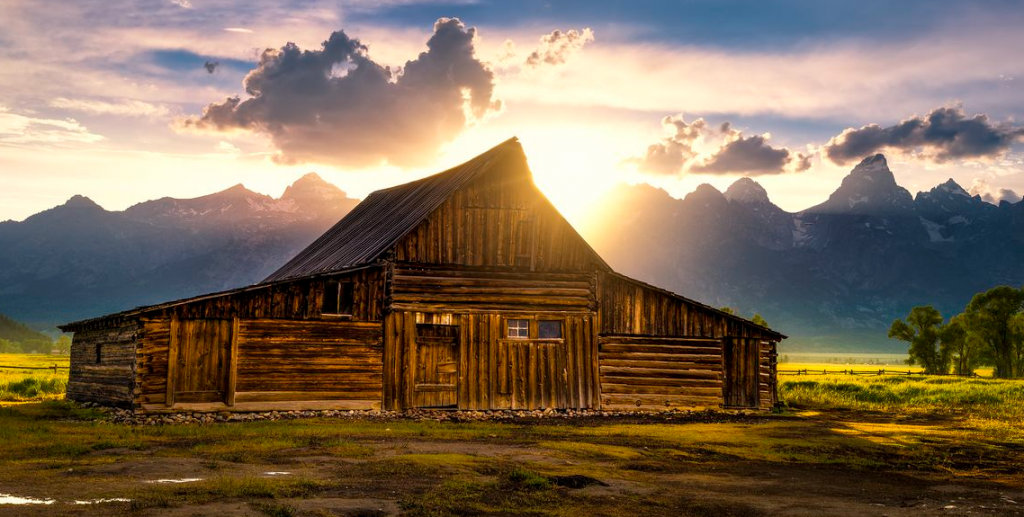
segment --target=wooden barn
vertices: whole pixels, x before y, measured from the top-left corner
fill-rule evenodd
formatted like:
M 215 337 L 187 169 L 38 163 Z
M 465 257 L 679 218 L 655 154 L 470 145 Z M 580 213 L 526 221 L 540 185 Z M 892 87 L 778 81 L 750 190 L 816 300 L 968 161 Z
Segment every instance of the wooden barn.
M 645 409 L 698 408 L 769 408 L 775 403 L 776 347 L 783 334 L 612 271 L 535 186 L 521 146 L 514 138 L 455 168 L 423 179 L 372 193 L 342 220 L 263 282 L 247 287 L 140 308 L 61 326 L 74 334 L 67 398 L 142 409 L 146 412 L 444 408 L 474 410 L 561 408 Z

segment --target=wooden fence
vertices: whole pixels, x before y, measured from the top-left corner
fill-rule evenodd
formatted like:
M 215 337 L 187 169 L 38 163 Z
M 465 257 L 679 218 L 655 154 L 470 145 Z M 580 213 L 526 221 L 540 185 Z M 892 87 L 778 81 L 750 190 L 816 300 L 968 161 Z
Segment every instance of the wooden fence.
M 886 375 L 903 376 L 923 375 L 934 376 L 961 377 L 980 377 L 977 373 L 961 374 L 948 373 L 946 374 L 926 374 L 922 371 L 886 369 L 870 370 L 856 370 L 852 369 L 836 370 L 820 369 L 804 369 L 788 370 L 778 369 L 777 374 L 781 376 L 790 375 L 802 376 L 807 375 L 843 375 L 882 376 Z
M 32 370 L 52 370 L 56 374 L 60 368 L 66 370 L 70 368 L 69 366 L 59 366 L 55 364 L 53 366 L 45 367 L 14 366 L 6 366 L 0 365 L 0 370 L 9 369 Z

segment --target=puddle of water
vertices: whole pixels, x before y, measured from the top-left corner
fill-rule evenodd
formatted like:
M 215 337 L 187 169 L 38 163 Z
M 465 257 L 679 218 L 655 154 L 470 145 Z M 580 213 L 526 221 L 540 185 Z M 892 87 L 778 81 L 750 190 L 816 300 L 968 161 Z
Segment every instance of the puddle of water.
M 132 499 L 122 498 L 100 498 L 102 499 L 84 500 L 77 500 L 72 503 L 78 505 L 88 505 L 105 503 L 116 502 L 130 502 Z
M 14 496 L 7 494 L 0 494 L 0 505 L 24 505 L 39 504 L 48 505 L 52 504 L 56 501 L 52 499 L 46 499 L 26 498 Z
M 161 479 L 145 481 L 147 483 L 187 483 L 201 481 L 203 478 L 182 478 L 180 479 Z
M 290 475 L 291 473 L 292 472 L 282 471 L 271 471 L 269 472 L 264 472 L 265 475 L 273 476 L 282 475 Z

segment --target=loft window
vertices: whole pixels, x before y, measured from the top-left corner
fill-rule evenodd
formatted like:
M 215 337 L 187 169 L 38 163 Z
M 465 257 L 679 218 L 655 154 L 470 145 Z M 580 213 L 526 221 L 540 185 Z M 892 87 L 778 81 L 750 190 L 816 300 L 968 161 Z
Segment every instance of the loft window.
M 563 339 L 562 328 L 562 321 L 558 320 L 540 320 L 538 323 L 538 339 Z
M 510 339 L 529 339 L 529 320 L 523 319 L 509 319 L 507 322 L 507 337 Z
M 102 359 L 102 344 L 98 344 L 96 345 L 95 354 L 95 362 L 96 364 L 100 364 Z
M 322 313 L 325 314 L 348 315 L 352 314 L 354 302 L 354 297 L 352 283 L 346 281 L 328 280 L 325 285 L 324 297 Z

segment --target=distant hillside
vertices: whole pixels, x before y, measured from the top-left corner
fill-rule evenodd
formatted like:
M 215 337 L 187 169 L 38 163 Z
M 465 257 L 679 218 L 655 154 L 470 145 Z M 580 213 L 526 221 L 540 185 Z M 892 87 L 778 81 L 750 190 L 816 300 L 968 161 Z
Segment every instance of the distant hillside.
M 858 164 L 826 202 L 797 213 L 788 213 L 771 202 L 766 191 L 752 179 L 739 179 L 724 194 L 706 183 L 680 201 L 651 186 L 624 187 L 599 204 L 590 235 L 596 250 L 618 270 L 712 305 L 736 307 L 743 316 L 761 313 L 772 327 L 790 336 L 782 350 L 846 352 L 850 351 L 905 352 L 905 345 L 886 339 L 887 328 L 896 317 L 904 317 L 914 305 L 933 304 L 947 317 L 962 310 L 974 294 L 996 285 L 1024 285 L 1024 203 L 993 205 L 969 194 L 952 179 L 914 197 L 897 183 L 883 155 L 875 155 Z
M 204 293 L 248 285 L 263 279 L 351 210 L 359 202 L 314 174 L 308 174 L 294 183 L 277 199 L 236 186 L 224 191 L 193 199 L 164 198 L 135 205 L 122 212 L 108 211 L 84 196 L 74 196 L 65 204 L 34 215 L 21 222 L 0 222 L 0 312 L 41 327 Z
M 18 345 L 18 349 L 23 350 L 33 350 L 48 351 L 51 347 L 52 339 L 48 336 L 36 331 L 21 323 L 3 314 L 0 314 L 0 341 L 8 341 Z

